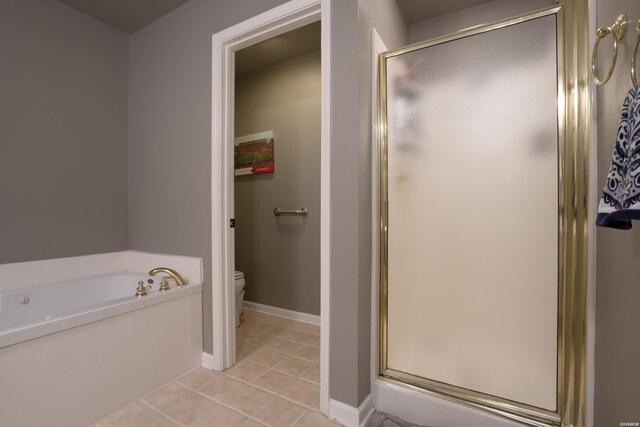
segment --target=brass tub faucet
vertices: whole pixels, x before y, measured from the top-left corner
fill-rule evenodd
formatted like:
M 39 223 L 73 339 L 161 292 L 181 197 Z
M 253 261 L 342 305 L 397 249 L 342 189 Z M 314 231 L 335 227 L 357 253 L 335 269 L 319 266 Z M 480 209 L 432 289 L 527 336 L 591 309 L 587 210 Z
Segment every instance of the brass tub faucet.
M 188 284 L 188 281 L 180 274 L 174 270 L 166 267 L 158 267 L 149 271 L 149 276 L 154 276 L 158 273 L 165 273 L 172 277 L 176 282 L 177 286 L 184 286 Z

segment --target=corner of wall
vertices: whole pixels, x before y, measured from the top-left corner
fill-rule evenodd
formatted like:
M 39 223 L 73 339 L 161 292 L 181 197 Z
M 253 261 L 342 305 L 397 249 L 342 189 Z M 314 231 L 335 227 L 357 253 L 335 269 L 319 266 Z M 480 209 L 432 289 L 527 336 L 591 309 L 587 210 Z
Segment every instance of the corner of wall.
M 329 400 L 329 406 L 328 417 L 347 427 L 364 427 L 375 411 L 373 404 L 373 400 L 371 395 L 368 395 L 357 408 L 332 399 Z

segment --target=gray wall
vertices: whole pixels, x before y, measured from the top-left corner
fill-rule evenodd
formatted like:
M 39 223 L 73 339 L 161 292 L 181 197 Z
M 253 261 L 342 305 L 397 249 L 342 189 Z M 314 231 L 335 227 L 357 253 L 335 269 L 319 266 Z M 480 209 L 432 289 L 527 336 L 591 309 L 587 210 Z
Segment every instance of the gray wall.
M 72 256 L 123 250 L 127 248 L 127 146 L 128 36 L 56 1 L 46 0 L 1 0 L 0 6 L 0 150 L 0 263 L 4 263 Z
M 129 143 L 129 240 L 131 249 L 201 257 L 204 261 L 203 328 L 205 351 L 212 352 L 211 271 L 211 58 L 212 35 L 226 28 L 283 3 L 285 0 L 247 0 L 230 2 L 221 0 L 192 0 L 164 17 L 132 35 L 130 40 Z
M 358 98 L 358 1 L 333 0 L 331 4 L 331 103 L 331 252 L 330 256 L 331 268 L 330 278 L 331 288 L 330 299 L 331 307 L 330 382 L 330 397 L 339 401 L 357 407 L 360 401 L 359 380 L 362 375 L 362 368 L 359 362 L 359 353 L 368 351 L 359 342 L 369 324 L 360 312 L 359 295 L 364 279 L 360 277 L 359 264 L 362 257 L 367 255 L 361 251 L 360 240 L 367 238 L 360 233 L 359 195 L 367 190 L 359 183 Z
M 448 34 L 476 25 L 495 22 L 555 4 L 555 0 L 521 0 L 517 1 L 509 0 L 495 0 L 477 6 L 411 25 L 409 29 L 409 35 L 410 43 L 413 43 Z
M 372 47 L 371 28 L 375 28 L 389 49 L 396 49 L 408 44 L 408 27 L 404 21 L 395 1 L 383 0 L 359 0 L 358 37 L 358 114 L 358 218 L 359 237 L 358 248 L 358 296 L 357 300 L 358 314 L 358 401 L 354 406 L 359 406 L 370 393 L 371 369 L 371 298 L 372 262 L 379 262 L 371 259 L 372 235 L 372 151 L 377 148 L 372 142 Z
M 638 310 L 640 299 L 640 224 L 636 222 L 631 230 L 625 231 L 598 228 L 597 237 L 596 331 L 596 341 L 595 426 L 616 426 L 625 421 L 640 422 L 640 340 L 640 317 Z M 620 42 L 616 69 L 610 81 L 597 89 L 598 145 L 598 194 L 603 187 L 611 160 L 622 102 L 630 86 L 629 75 L 630 56 L 636 34 L 633 21 L 629 21 L 626 37 Z M 634 0 L 597 0 L 596 27 L 612 25 L 619 13 L 626 13 L 629 20 L 640 18 L 640 4 Z M 604 59 L 599 68 L 602 75 L 608 65 L 603 63 L 609 57 L 604 41 L 600 46 L 605 48 L 599 54 Z
M 246 277 L 245 300 L 315 315 L 320 315 L 320 184 L 321 62 L 319 51 L 260 69 L 236 79 L 235 107 L 235 136 L 238 137 L 269 130 L 275 134 L 275 173 L 239 176 L 235 178 L 235 235 L 236 269 L 243 271 Z M 274 216 L 273 211 L 277 207 L 288 209 L 308 208 L 310 213 L 308 217 Z
M 371 53 L 370 30 L 372 26 L 377 26 L 390 47 L 398 47 L 405 42 L 406 28 L 394 1 L 348 1 L 340 0 L 332 2 L 331 76 L 332 80 L 331 147 L 331 218 L 331 338 L 330 393 L 332 398 L 356 407 L 370 394 L 371 268 L 371 149 Z

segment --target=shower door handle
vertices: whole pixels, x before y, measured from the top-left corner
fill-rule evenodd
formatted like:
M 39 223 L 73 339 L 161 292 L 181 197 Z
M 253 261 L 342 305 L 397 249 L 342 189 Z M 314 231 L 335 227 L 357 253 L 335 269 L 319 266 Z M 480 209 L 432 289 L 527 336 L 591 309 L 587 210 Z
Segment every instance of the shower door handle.
M 295 215 L 307 217 L 309 213 L 308 209 L 304 208 L 303 208 L 296 210 L 288 210 L 277 208 L 275 208 L 273 212 L 275 216 L 288 215 Z

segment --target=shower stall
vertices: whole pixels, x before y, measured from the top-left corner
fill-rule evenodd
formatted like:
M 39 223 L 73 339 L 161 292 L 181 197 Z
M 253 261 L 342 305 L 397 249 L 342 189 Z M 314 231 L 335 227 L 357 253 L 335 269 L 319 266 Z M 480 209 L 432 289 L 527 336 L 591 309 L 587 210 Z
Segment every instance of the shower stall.
M 456 425 L 529 425 L 533 426 L 584 425 L 586 248 L 586 199 L 587 129 L 581 114 L 588 114 L 588 80 L 579 80 L 584 72 L 583 47 L 577 40 L 587 10 L 582 1 L 566 2 L 497 23 L 484 25 L 382 54 L 379 61 L 379 298 L 378 380 L 399 390 L 412 390 L 471 410 Z M 493 421 L 472 421 L 476 408 Z

